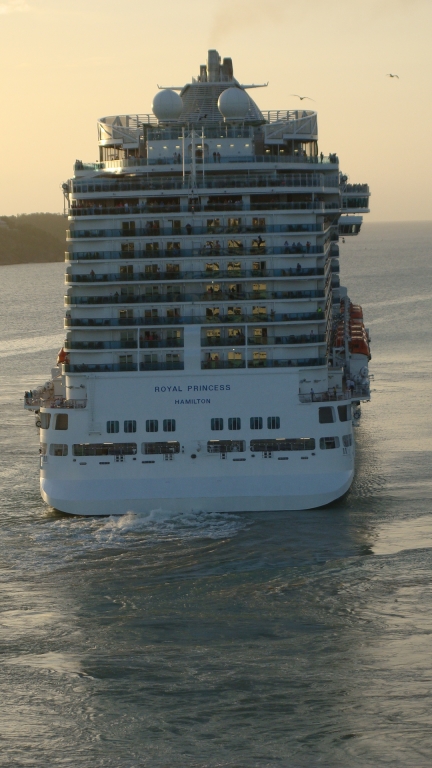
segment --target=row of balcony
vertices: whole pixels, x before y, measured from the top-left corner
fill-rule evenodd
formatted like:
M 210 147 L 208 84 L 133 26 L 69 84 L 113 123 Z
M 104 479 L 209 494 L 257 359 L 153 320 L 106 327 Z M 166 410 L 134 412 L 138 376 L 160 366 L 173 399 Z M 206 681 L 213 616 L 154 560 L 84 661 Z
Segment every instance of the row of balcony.
M 314 358 L 282 359 L 254 359 L 245 361 L 240 359 L 226 360 L 206 360 L 201 362 L 201 369 L 224 369 L 265 368 L 308 367 L 326 365 L 327 361 L 325 357 L 316 357 Z M 64 373 L 89 373 L 122 372 L 184 370 L 184 361 L 176 362 L 154 362 L 95 364 L 64 364 Z
M 314 321 L 325 322 L 326 318 L 324 311 L 288 313 L 277 313 L 272 311 L 268 313 L 259 313 L 255 314 L 235 313 L 225 315 L 215 314 L 208 315 L 186 316 L 177 315 L 173 312 L 171 316 L 165 317 L 157 316 L 152 313 L 147 316 L 141 317 L 107 318 L 65 318 L 65 328 L 82 327 L 124 327 L 145 326 L 206 324 L 233 323 L 264 323 Z
M 231 164 L 236 163 L 283 165 L 296 164 L 302 164 L 316 166 L 331 165 L 333 169 L 338 162 L 334 155 L 320 157 L 320 156 L 311 157 L 304 155 L 273 155 L 269 153 L 261 155 L 224 155 L 217 159 L 217 165 L 227 163 Z M 133 157 L 94 163 L 84 163 L 78 160 L 74 165 L 74 171 L 96 171 L 112 169 L 114 167 L 128 168 L 161 165 L 180 165 L 184 163 L 189 169 L 192 164 L 192 158 L 186 156 L 179 161 L 172 156 L 152 158 Z M 208 156 L 204 158 L 204 167 L 212 168 L 216 162 Z M 202 156 L 195 158 L 196 165 L 203 166 Z
M 141 337 L 138 345 L 138 340 L 90 341 L 75 341 L 65 340 L 64 349 L 74 351 L 101 351 L 109 349 L 171 349 L 184 347 L 184 339 L 180 338 L 152 339 L 146 339 Z M 253 336 L 247 338 L 247 343 L 252 346 L 307 345 L 321 343 L 325 343 L 327 337 L 323 334 L 309 334 L 282 336 Z M 237 346 L 245 346 L 246 340 L 241 330 L 232 335 L 209 336 L 201 339 L 202 347 Z
M 113 304 L 150 304 L 174 302 L 178 303 L 191 302 L 216 302 L 239 301 L 263 299 L 282 300 L 290 300 L 320 298 L 325 298 L 325 290 L 315 290 L 279 291 L 258 290 L 251 292 L 245 292 L 232 289 L 230 290 L 208 290 L 202 293 L 184 293 L 176 292 L 163 294 L 151 293 L 147 295 L 116 294 L 107 296 L 65 296 L 65 302 L 66 306 Z
M 223 257 L 240 257 L 250 255 L 260 257 L 264 255 L 317 255 L 323 255 L 325 251 L 325 246 L 311 246 L 308 251 L 307 246 L 297 243 L 290 246 L 265 246 L 261 245 L 248 248 L 236 246 L 231 248 L 225 248 L 211 242 L 198 249 L 182 248 L 178 245 L 159 249 L 159 243 L 150 243 L 152 247 L 144 250 L 140 249 L 128 248 L 118 251 L 82 251 L 71 253 L 65 252 L 65 261 L 81 261 L 114 260 L 125 259 L 129 260 L 138 259 L 172 258 Z
M 134 273 L 126 267 L 120 269 L 120 273 L 111 273 L 97 274 L 93 272 L 82 274 L 65 274 L 65 283 L 105 283 L 155 281 L 166 280 L 171 281 L 175 280 L 202 279 L 220 279 L 270 277 L 310 277 L 323 276 L 325 272 L 324 268 L 306 268 L 299 265 L 295 268 L 281 269 L 242 269 L 234 267 L 226 269 L 213 269 L 205 271 L 181 271 L 179 267 L 165 270 L 161 269 L 156 265 L 152 266 L 149 271 Z M 339 265 L 331 265 L 331 272 L 339 272 Z
M 153 215 L 161 215 L 169 213 L 183 214 L 205 212 L 236 212 L 253 210 L 250 205 L 237 201 L 226 203 L 214 203 L 202 206 L 195 203 L 189 203 L 188 207 L 181 209 L 180 204 L 174 205 L 166 204 L 156 199 L 154 204 L 137 204 L 119 203 L 114 206 L 100 204 L 96 206 L 93 202 L 83 205 L 77 205 L 73 203 L 69 211 L 69 217 L 74 218 L 94 216 L 124 216 L 148 214 Z M 291 224 L 291 231 L 322 231 L 322 226 L 299 224 Z M 287 203 L 277 203 L 269 201 L 272 206 L 272 210 L 287 210 L 283 207 Z M 261 231 L 257 224 L 249 231 Z M 258 205 L 266 206 L 265 202 Z M 266 210 L 264 206 L 260 210 Z
M 119 237 L 176 237 L 198 235 L 214 236 L 224 234 L 240 234 L 266 233 L 289 235 L 294 233 L 299 234 L 306 234 L 324 231 L 323 226 L 305 225 L 301 228 L 294 228 L 286 223 L 264 226 L 260 228 L 244 225 L 240 223 L 227 226 L 200 226 L 188 224 L 184 226 L 173 226 L 166 228 L 150 222 L 142 228 L 136 227 L 134 222 L 124 222 L 129 226 L 124 226 L 120 229 L 102 229 L 66 230 L 67 239 Z M 307 247 L 302 243 L 294 243 L 294 247 Z M 234 243 L 230 246 L 229 242 L 228 247 L 243 247 Z M 222 243 L 219 248 L 225 247 Z M 313 252 L 312 245 L 309 250 Z M 252 241 L 249 246 L 253 245 Z

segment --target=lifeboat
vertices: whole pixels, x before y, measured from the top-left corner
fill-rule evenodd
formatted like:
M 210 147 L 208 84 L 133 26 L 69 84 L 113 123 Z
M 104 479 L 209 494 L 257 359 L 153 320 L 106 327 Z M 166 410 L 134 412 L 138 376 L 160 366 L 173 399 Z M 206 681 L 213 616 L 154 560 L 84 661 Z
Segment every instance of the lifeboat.
M 58 353 L 57 360 L 57 364 L 60 364 L 68 362 L 68 353 L 64 350 L 63 346 Z

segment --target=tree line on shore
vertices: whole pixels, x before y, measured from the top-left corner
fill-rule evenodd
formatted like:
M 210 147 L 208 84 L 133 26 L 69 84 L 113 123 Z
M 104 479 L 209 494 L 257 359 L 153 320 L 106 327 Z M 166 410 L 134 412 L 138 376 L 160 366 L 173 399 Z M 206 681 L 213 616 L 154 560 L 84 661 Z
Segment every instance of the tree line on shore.
M 61 214 L 45 213 L 34 213 L 14 216 L 0 216 L 0 265 L 8 265 L 28 263 L 59 262 L 64 260 L 66 230 L 68 226 L 68 219 Z

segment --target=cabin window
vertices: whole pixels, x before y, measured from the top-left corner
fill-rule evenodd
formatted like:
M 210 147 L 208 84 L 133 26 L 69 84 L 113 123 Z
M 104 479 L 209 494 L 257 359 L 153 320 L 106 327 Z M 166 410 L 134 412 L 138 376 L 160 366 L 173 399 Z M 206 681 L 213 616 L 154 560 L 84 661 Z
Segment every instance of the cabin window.
M 54 443 L 50 445 L 49 453 L 53 456 L 67 456 L 68 454 L 68 445 L 64 444 L 54 444 Z
M 339 420 L 342 422 L 345 422 L 349 420 L 348 410 L 348 406 L 346 405 L 343 405 L 338 407 Z
M 127 433 L 135 433 L 137 430 L 137 424 L 135 420 L 125 420 L 124 423 L 124 432 Z
M 113 434 L 114 433 L 118 433 L 119 431 L 119 421 L 107 421 L 107 433 Z
M 68 428 L 68 414 L 57 414 L 56 417 L 55 426 L 55 430 L 67 430 Z
M 41 413 L 40 416 L 41 425 L 41 429 L 48 429 L 50 425 L 51 415 L 50 413 Z
M 328 437 L 320 438 L 320 449 L 326 450 L 339 448 L 340 442 L 339 443 L 339 439 L 336 435 L 336 437 Z
M 155 433 L 158 432 L 158 420 L 146 420 L 146 432 L 151 432 Z
M 142 443 L 141 448 L 142 453 L 146 455 L 161 455 L 176 454 L 180 453 L 180 443 L 176 441 L 168 441 L 164 442 Z
M 352 446 L 352 435 L 350 434 L 346 435 L 343 435 L 342 438 L 343 445 L 344 447 L 348 447 Z
M 231 430 L 240 430 L 241 428 L 241 419 L 237 417 L 233 417 L 228 419 L 228 429 Z
M 163 420 L 163 431 L 166 432 L 175 432 L 176 430 L 176 421 L 173 419 L 167 419 Z
M 263 427 L 263 421 L 262 417 L 251 417 L 250 420 L 250 429 L 255 430 L 261 430 Z
M 280 417 L 274 416 L 272 416 L 267 418 L 267 428 L 272 430 L 276 429 L 280 429 Z
M 334 408 L 332 407 L 320 407 L 319 410 L 319 423 L 323 424 L 330 423 L 334 423 L 335 419 Z
M 73 456 L 106 456 L 110 455 L 114 456 L 133 455 L 137 453 L 137 443 L 90 443 L 86 444 L 73 444 Z
M 311 438 L 294 438 L 290 439 L 284 438 L 280 438 L 276 439 L 255 439 L 250 441 L 250 450 L 253 452 L 265 452 L 282 451 L 286 452 L 293 451 L 311 451 L 315 450 L 315 439 Z
M 239 440 L 209 440 L 207 443 L 207 449 L 208 453 L 218 453 L 241 452 L 245 452 L 246 448 L 245 441 Z
M 223 430 L 224 426 L 223 418 L 212 418 L 211 421 L 211 430 L 214 431 L 219 431 Z

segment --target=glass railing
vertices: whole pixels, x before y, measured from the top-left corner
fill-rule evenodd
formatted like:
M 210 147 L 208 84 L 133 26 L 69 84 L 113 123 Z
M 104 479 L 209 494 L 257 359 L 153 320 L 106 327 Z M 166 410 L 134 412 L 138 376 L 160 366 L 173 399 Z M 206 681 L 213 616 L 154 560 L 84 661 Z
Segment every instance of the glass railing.
M 64 364 L 64 369 L 65 373 L 97 372 L 130 372 L 138 370 L 138 365 L 135 363 L 125 363 L 123 364 Z
M 288 254 L 284 246 L 251 247 L 231 249 L 220 248 L 184 249 L 153 250 L 115 251 L 94 251 L 70 253 L 68 261 L 84 261 L 117 260 L 151 259 L 154 261 L 160 258 L 197 258 L 210 257 L 215 258 L 224 256 L 233 258 L 250 255 L 258 257 L 266 255 L 292 255 L 299 253 L 304 255 L 309 254 L 324 254 L 328 245 L 311 246 L 308 252 L 306 246 L 296 245 L 295 253 L 292 246 Z
M 263 290 L 254 292 L 224 291 L 217 291 L 198 293 L 178 293 L 144 296 L 131 296 L 115 294 L 111 296 L 65 296 L 65 305 L 70 306 L 82 305 L 141 304 L 200 302 L 232 302 L 248 300 L 258 301 L 266 299 L 279 300 L 291 300 L 317 298 L 325 298 L 325 290 L 281 291 L 275 291 Z
M 325 312 L 312 312 L 282 313 L 271 312 L 267 314 L 241 314 L 217 315 L 209 316 L 205 315 L 189 316 L 157 317 L 103 318 L 65 318 L 65 328 L 84 327 L 88 328 L 109 327 L 123 327 L 146 326 L 205 324 L 218 325 L 222 323 L 236 324 L 241 323 L 253 323 L 296 322 L 313 320 L 320 322 L 326 322 Z
M 222 155 L 214 161 L 213 156 L 204 158 L 204 166 L 213 166 L 214 164 L 237 163 L 266 164 L 278 165 L 303 164 L 319 166 L 324 165 L 330 165 L 334 166 L 338 164 L 338 159 L 335 155 L 310 157 L 302 155 L 290 155 L 286 154 L 273 155 L 270 153 L 262 155 Z M 102 162 L 90 163 L 78 161 L 74 165 L 74 171 L 79 172 L 84 171 L 88 172 L 108 170 L 114 168 L 129 168 L 151 166 L 177 166 L 183 164 L 183 159 L 180 155 L 180 162 L 171 155 L 160 158 L 145 158 L 135 157 L 107 160 Z M 192 158 L 184 157 L 185 166 L 189 169 L 192 164 Z M 196 158 L 196 164 L 202 166 L 202 158 Z
M 286 346 L 298 344 L 310 344 L 325 343 L 327 337 L 323 334 L 311 334 L 313 335 L 289 336 L 259 336 L 249 337 L 247 340 L 248 345 L 255 346 L 271 346 L 284 345 Z M 245 337 L 241 333 L 234 336 L 209 337 L 202 339 L 201 343 L 202 347 L 237 346 L 245 346 Z
M 113 273 L 101 274 L 84 274 L 66 275 L 66 283 L 89 283 L 112 282 L 141 282 L 167 280 L 171 281 L 176 280 L 199 279 L 212 280 L 241 278 L 284 277 L 291 276 L 300 277 L 323 276 L 325 272 L 324 268 L 290 268 L 286 269 L 272 269 L 252 270 L 248 269 L 232 270 L 214 270 L 210 272 L 202 271 L 184 271 L 172 272 L 162 271 L 145 273 L 145 272 L 122 274 Z M 337 268 L 332 266 L 331 272 L 339 272 L 339 264 Z
M 264 227 L 255 227 L 251 225 L 244 225 L 209 227 L 186 224 L 186 226 L 174 229 L 161 227 L 157 228 L 147 227 L 141 228 L 137 227 L 130 230 L 106 228 L 98 229 L 84 229 L 66 230 L 66 239 L 95 238 L 106 238 L 123 237 L 129 239 L 136 237 L 157 238 L 163 236 L 172 238 L 195 235 L 204 235 L 211 237 L 222 235 L 237 235 L 241 234 L 258 235 L 265 233 L 280 233 L 290 235 L 316 233 L 324 232 L 324 228 L 320 225 L 305 225 L 301 227 L 288 224 L 269 225 Z M 293 244 L 292 248 L 302 248 L 302 244 Z M 307 252 L 312 252 L 312 245 Z
M 296 367 L 303 366 L 307 367 L 318 366 L 323 366 L 327 364 L 327 359 L 324 357 L 319 357 L 315 358 L 283 359 L 273 359 L 247 360 L 247 368 L 275 368 Z M 209 369 L 246 368 L 246 360 L 205 360 L 201 362 L 201 369 Z
M 319 181 L 314 184 L 306 183 L 302 185 L 297 181 L 291 181 L 291 174 L 280 175 L 264 173 L 254 176 L 244 174 L 240 175 L 231 174 L 226 176 L 219 175 L 215 177 L 209 171 L 206 177 L 198 176 L 192 189 L 210 189 L 221 190 L 237 188 L 264 188 L 310 186 L 339 189 L 339 182 L 336 174 L 322 174 Z M 166 175 L 158 177 L 152 174 L 151 178 L 139 178 L 132 181 L 107 179 L 72 180 L 71 194 L 77 194 L 114 192 L 118 193 L 122 191 L 133 192 L 137 191 L 176 190 L 184 190 L 191 191 L 191 182 L 189 178 L 184 181 L 178 176 L 174 178 Z M 306 178 L 315 178 L 311 175 L 302 174 Z

